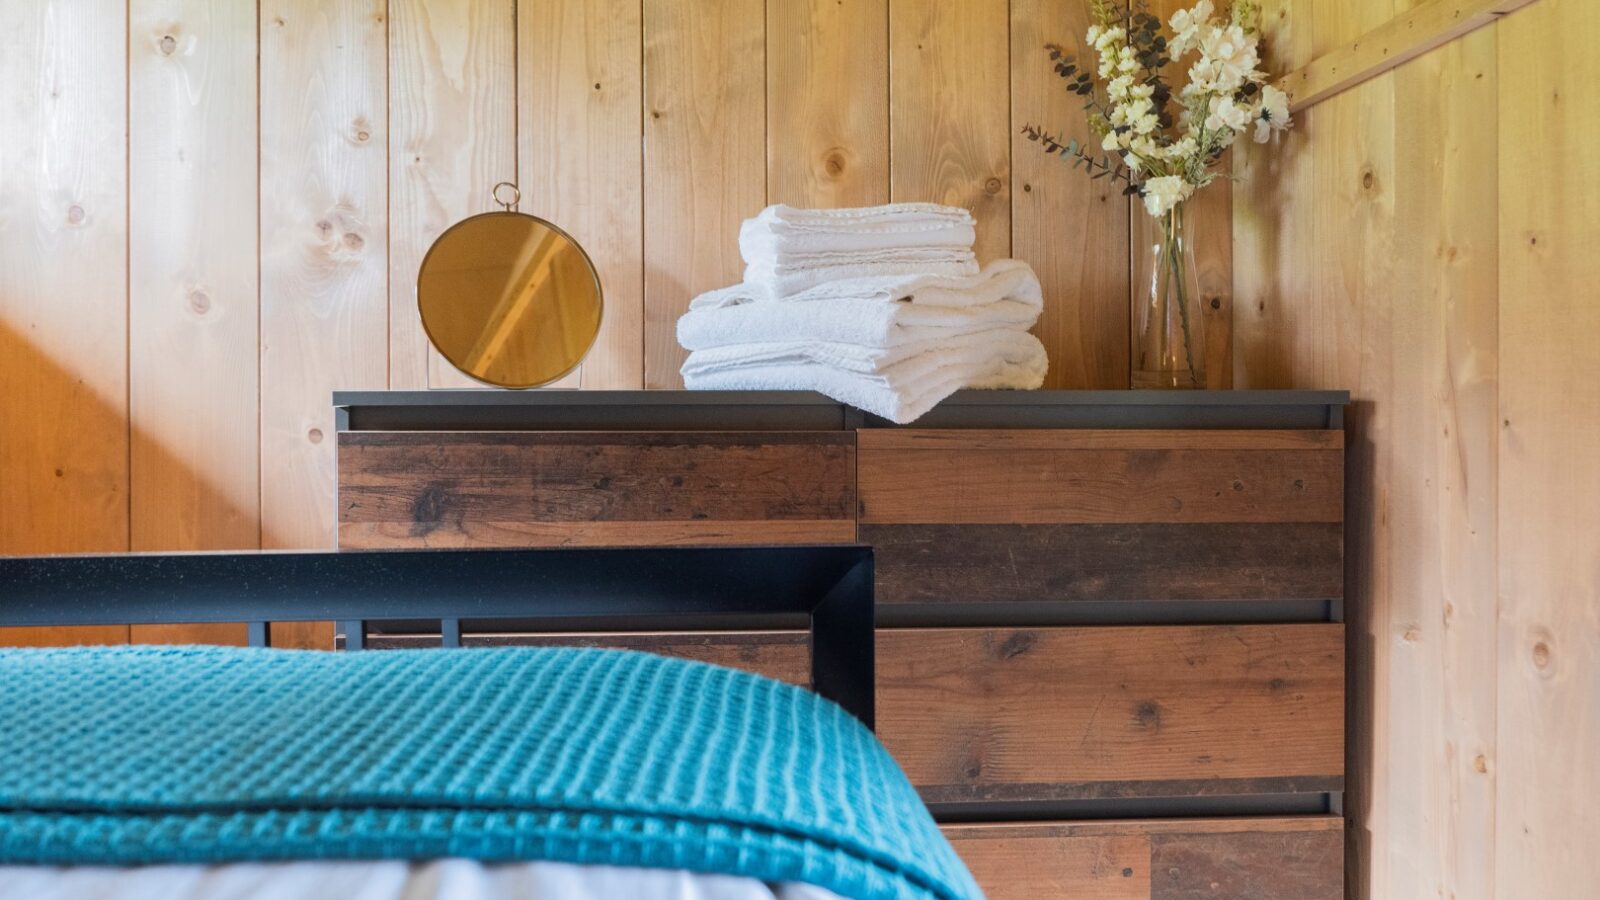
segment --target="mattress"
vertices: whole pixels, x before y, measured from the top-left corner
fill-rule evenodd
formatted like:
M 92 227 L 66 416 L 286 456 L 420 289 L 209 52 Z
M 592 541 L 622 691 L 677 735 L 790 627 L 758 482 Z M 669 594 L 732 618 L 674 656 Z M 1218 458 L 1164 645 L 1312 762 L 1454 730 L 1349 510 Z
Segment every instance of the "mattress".
M 0 866 L 0 900 L 330 900 L 618 900 L 840 900 L 839 896 L 822 888 L 796 883 L 768 885 L 751 878 L 681 871 L 543 862 L 488 864 L 462 858 L 415 863 L 392 861 L 237 863 L 210 866 L 84 867 Z
M 103 867 L 460 859 L 485 865 L 542 862 L 736 876 L 760 884 L 806 883 L 852 900 L 964 900 L 981 894 L 902 773 L 870 731 L 843 710 L 808 691 L 740 671 L 639 653 L 581 648 L 387 651 L 339 654 L 238 648 L 122 647 L 0 652 L 0 708 L 9 716 L 0 746 L 0 865 Z

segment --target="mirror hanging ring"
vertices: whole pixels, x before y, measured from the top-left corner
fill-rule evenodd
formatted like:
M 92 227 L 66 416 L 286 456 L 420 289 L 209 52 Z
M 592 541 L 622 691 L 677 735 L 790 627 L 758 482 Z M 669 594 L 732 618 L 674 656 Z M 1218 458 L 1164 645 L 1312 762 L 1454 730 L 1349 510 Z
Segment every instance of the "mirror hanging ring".
M 521 195 L 515 183 L 501 182 L 490 193 L 501 210 L 468 217 L 445 230 L 427 251 L 418 274 L 417 299 L 423 327 L 431 343 L 453 366 L 477 381 L 497 387 L 530 388 L 552 383 L 576 369 L 596 341 L 604 309 L 600 279 L 591 259 L 571 235 L 546 220 L 516 211 Z

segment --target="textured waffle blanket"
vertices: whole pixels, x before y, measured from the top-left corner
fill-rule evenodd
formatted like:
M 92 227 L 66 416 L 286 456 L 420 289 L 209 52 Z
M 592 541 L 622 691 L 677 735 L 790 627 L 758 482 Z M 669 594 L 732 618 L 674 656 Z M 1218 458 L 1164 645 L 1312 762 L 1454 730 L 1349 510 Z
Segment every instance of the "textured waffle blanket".
M 340 654 L 243 649 L 147 647 L 0 652 L 0 863 L 121 865 L 307 859 L 466 858 L 489 861 L 538 860 L 683 869 L 816 884 L 849 898 L 962 898 L 982 896 L 904 777 L 872 734 L 836 706 L 795 687 L 733 670 L 642 654 L 588 649 L 420 650 Z

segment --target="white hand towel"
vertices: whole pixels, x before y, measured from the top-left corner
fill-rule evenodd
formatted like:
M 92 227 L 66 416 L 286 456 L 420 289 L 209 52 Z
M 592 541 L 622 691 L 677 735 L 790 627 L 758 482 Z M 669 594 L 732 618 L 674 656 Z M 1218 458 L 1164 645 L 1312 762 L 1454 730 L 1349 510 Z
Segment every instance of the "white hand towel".
M 798 229 L 766 222 L 759 218 L 744 221 L 740 229 L 739 244 L 742 257 L 748 263 L 789 261 L 797 255 L 830 252 L 855 252 L 903 249 L 971 249 L 976 237 L 974 226 L 970 223 L 954 222 L 914 227 L 900 227 L 871 230 L 824 230 Z
M 700 390 L 816 390 L 836 400 L 904 425 L 917 419 L 955 391 L 965 387 L 991 389 L 1036 389 L 1042 385 L 1047 364 L 1044 348 L 1034 337 L 1035 352 L 1019 363 L 996 358 L 981 364 L 945 364 L 932 353 L 905 361 L 876 375 L 845 372 L 828 365 L 805 363 L 739 369 L 685 377 L 686 388 Z
M 782 234 L 833 232 L 868 234 L 902 231 L 937 230 L 954 225 L 972 226 L 975 222 L 969 211 L 963 208 L 930 203 L 896 203 L 869 207 L 819 209 L 794 207 L 784 204 L 769 206 L 751 220 L 758 227 Z
M 834 280 L 783 298 L 783 302 L 803 302 L 822 299 L 843 299 L 874 302 L 901 301 L 934 306 L 978 306 L 1004 299 L 1013 299 L 1042 306 L 1042 292 L 1037 276 L 1028 264 L 1019 260 L 1005 259 L 992 262 L 975 274 L 963 276 L 936 275 L 921 272 L 903 275 L 880 275 Z M 741 283 L 699 295 L 690 302 L 691 310 L 719 308 L 770 299 L 765 290 L 749 284 Z
M 763 291 L 767 299 L 779 299 L 837 280 L 876 276 L 905 276 L 921 274 L 952 276 L 967 276 L 979 273 L 979 266 L 972 250 L 963 248 L 935 248 L 931 249 L 900 249 L 853 252 L 836 251 L 785 257 L 781 260 L 759 260 L 748 263 L 744 271 L 744 282 Z
M 1025 331 L 1007 327 L 905 342 L 888 347 L 817 341 L 793 341 L 741 344 L 703 349 L 691 353 L 681 370 L 685 377 L 769 366 L 813 363 L 860 374 L 881 374 L 900 363 L 916 358 L 939 360 L 946 364 L 979 364 L 994 359 L 1019 362 L 1028 361 L 1040 345 L 1037 339 Z
M 788 341 L 815 341 L 889 347 L 909 342 L 943 338 L 1005 326 L 1024 331 L 1033 325 L 1041 311 L 1037 304 L 1008 299 L 980 306 L 960 307 L 930 306 L 912 303 L 868 303 L 844 299 L 826 299 L 802 303 L 752 303 L 717 309 L 691 310 L 678 320 L 677 333 L 680 344 L 689 351 L 739 344 Z

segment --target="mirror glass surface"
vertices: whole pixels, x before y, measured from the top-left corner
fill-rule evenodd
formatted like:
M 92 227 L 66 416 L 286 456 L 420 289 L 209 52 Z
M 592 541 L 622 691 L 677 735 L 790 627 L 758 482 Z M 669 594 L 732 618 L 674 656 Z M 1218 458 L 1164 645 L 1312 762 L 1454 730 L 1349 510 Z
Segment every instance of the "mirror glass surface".
M 518 213 L 502 212 L 474 216 L 451 227 L 430 247 L 418 277 L 418 302 L 424 328 L 433 344 L 451 364 L 476 380 L 501 387 L 524 388 L 546 384 L 567 374 L 580 363 L 597 336 L 602 314 L 602 296 L 598 276 L 588 256 L 569 235 L 542 219 Z

